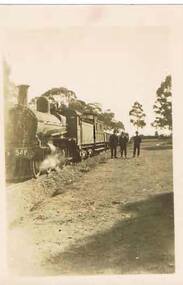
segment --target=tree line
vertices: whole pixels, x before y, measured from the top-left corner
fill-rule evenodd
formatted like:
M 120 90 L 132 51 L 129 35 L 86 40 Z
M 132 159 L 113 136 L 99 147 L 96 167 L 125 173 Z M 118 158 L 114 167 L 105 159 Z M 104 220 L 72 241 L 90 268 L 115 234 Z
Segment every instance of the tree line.
M 96 114 L 99 120 L 102 120 L 107 129 L 123 129 L 124 131 L 124 124 L 120 121 L 115 120 L 115 114 L 109 109 L 105 111 L 102 110 L 102 105 L 96 102 L 94 103 L 85 103 L 87 102 L 80 100 L 76 99 L 70 101 L 69 106 L 70 108 L 80 112 L 83 113 L 89 113 Z
M 61 88 L 53 88 L 47 91 L 43 94 L 42 95 L 50 98 L 53 104 L 56 103 L 56 99 L 55 99 L 54 95 L 57 95 L 64 94 L 64 96 L 67 100 L 68 104 L 67 108 L 68 107 L 73 110 L 77 111 L 82 114 L 87 113 L 96 114 L 99 120 L 103 121 L 104 123 L 104 127 L 107 129 L 117 129 L 115 130 L 123 129 L 124 131 L 124 125 L 122 122 L 115 119 L 115 114 L 109 108 L 105 111 L 102 110 L 102 108 L 101 104 L 96 102 L 90 103 L 88 103 L 83 100 L 78 99 L 76 93 L 73 91 L 63 87 L 59 87 Z M 35 104 L 36 100 L 36 97 L 31 100 L 30 104 Z M 66 105 L 65 107 L 63 102 L 61 108 L 66 107 Z
M 171 90 L 172 84 L 170 74 L 165 79 L 160 85 L 156 91 L 156 98 L 153 106 L 153 110 L 155 115 L 155 119 L 150 125 L 155 128 L 156 134 L 158 129 L 167 129 L 172 131 L 172 94 Z M 98 118 L 103 121 L 106 127 L 110 129 L 114 129 L 118 130 L 121 129 L 125 129 L 123 122 L 115 120 L 115 114 L 109 109 L 103 112 L 101 104 L 97 103 L 87 103 L 84 101 L 77 99 L 76 95 L 70 100 L 69 107 L 82 113 L 84 112 L 88 112 L 92 113 L 97 114 Z M 141 128 L 142 130 L 146 125 L 146 120 L 145 122 L 146 114 L 144 113 L 143 106 L 139 102 L 135 101 L 130 111 L 129 110 L 130 121 L 137 131 Z
M 67 98 L 68 102 L 68 107 L 81 113 L 81 114 L 85 113 L 89 113 L 96 114 L 100 120 L 104 122 L 106 129 L 125 130 L 124 123 L 115 119 L 115 114 L 109 109 L 103 112 L 101 104 L 96 102 L 88 103 L 83 100 L 78 99 L 76 93 L 73 91 L 63 87 L 58 88 L 53 88 L 41 95 L 43 95 L 53 99 L 51 95 L 58 95 L 62 93 Z M 155 120 L 150 125 L 155 128 L 157 134 L 157 129 L 168 129 L 172 132 L 172 95 L 171 88 L 172 84 L 170 74 L 165 79 L 160 85 L 156 91 L 156 99 L 154 103 L 153 108 L 155 116 Z M 129 110 L 130 121 L 137 131 L 141 128 L 142 130 L 146 125 L 146 115 L 143 109 L 143 105 L 136 101 L 135 101 L 130 111 Z M 32 102 L 37 99 L 33 98 Z
M 155 128 L 157 134 L 158 129 L 167 129 L 171 131 L 172 131 L 172 94 L 171 90 L 172 84 L 171 76 L 169 75 L 164 79 L 166 80 L 162 81 L 159 87 L 156 91 L 156 99 L 154 103 L 153 108 L 155 114 L 155 118 L 153 122 L 152 121 L 151 126 Z M 143 128 L 146 124 L 145 119 L 146 115 L 143 110 L 143 106 L 138 102 L 136 100 L 133 105 L 131 110 L 129 111 L 130 121 L 136 129 L 138 131 L 139 128 Z

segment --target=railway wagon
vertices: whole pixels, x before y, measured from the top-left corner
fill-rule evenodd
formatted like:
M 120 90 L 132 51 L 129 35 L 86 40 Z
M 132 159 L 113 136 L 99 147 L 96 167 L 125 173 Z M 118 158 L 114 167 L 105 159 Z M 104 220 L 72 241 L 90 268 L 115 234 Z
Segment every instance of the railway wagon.
M 63 115 L 66 116 L 67 124 L 67 134 L 68 138 L 74 138 L 80 150 L 81 156 L 84 157 L 90 156 L 95 154 L 106 149 L 108 147 L 109 137 L 105 134 L 104 129 L 104 123 L 98 120 L 96 115 L 94 114 L 88 113 L 82 114 L 74 110 L 72 110 L 68 108 L 65 109 L 61 111 Z M 100 125 L 100 130 L 99 127 L 99 123 Z

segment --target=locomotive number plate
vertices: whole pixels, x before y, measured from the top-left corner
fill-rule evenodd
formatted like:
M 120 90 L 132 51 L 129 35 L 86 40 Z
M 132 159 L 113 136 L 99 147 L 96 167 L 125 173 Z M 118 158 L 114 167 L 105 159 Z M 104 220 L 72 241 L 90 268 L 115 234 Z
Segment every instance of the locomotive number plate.
M 29 154 L 27 149 L 16 149 L 15 152 L 15 156 L 18 157 L 27 157 Z

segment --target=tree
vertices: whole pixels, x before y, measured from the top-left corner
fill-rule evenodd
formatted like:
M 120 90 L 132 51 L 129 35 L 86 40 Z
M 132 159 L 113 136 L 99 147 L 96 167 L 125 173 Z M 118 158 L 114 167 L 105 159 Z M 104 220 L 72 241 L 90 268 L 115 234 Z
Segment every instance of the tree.
M 120 129 L 125 130 L 124 125 L 121 121 L 117 121 L 113 122 L 113 129 L 119 130 Z
M 105 126 L 109 129 L 114 129 L 118 130 L 119 129 L 123 129 L 124 131 L 124 124 L 120 121 L 116 121 L 114 118 L 115 114 L 109 109 L 107 111 L 103 112 L 98 115 L 99 119 L 103 121 Z
M 142 106 L 139 102 L 135 101 L 133 105 L 131 111 L 130 109 L 129 116 L 131 117 L 130 121 L 138 131 L 139 128 L 143 128 L 146 125 L 145 120 L 144 121 L 146 115 L 145 114 L 143 110 Z
M 172 104 L 171 99 L 172 101 L 171 84 L 171 77 L 172 76 L 168 75 L 157 90 L 156 93 L 156 100 L 153 106 L 154 111 L 156 115 L 156 117 L 154 121 L 151 125 L 155 127 L 156 128 L 161 128 L 159 129 L 165 128 L 169 128 L 167 129 L 172 130 Z
M 154 122 L 151 123 L 151 126 L 155 128 L 155 137 L 158 137 L 159 136 L 158 131 L 158 122 L 156 118 L 154 121 Z
M 81 113 L 83 113 L 85 111 L 86 107 L 87 104 L 83 101 L 82 100 L 74 99 L 75 100 L 71 100 L 69 104 L 69 108 L 73 110 L 75 110 Z
M 86 110 L 84 110 L 92 113 L 97 114 L 103 113 L 102 112 L 102 108 L 100 103 L 95 103 L 97 102 L 93 103 L 88 103 L 86 106 Z
M 155 137 L 158 138 L 159 136 L 158 131 L 155 131 Z
M 70 101 L 77 98 L 75 92 L 64 87 L 60 87 L 58 88 L 54 88 L 50 89 L 41 95 L 46 96 L 48 96 L 49 97 L 53 95 L 59 95 L 64 94 L 65 96 Z

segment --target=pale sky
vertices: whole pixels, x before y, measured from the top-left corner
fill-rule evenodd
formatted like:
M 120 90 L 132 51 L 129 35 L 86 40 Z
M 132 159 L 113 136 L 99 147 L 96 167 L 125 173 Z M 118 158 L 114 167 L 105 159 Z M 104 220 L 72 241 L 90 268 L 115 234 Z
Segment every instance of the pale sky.
M 178 9 L 174 6 L 96 6 L 92 6 L 18 6 L 0 7 L 0 24 L 3 37 L 3 53 L 12 69 L 12 79 L 17 84 L 29 84 L 29 99 L 39 95 L 51 88 L 63 86 L 76 92 L 78 98 L 90 102 L 97 102 L 102 104 L 104 110 L 111 109 L 115 114 L 115 118 L 123 122 L 127 131 L 131 134 L 135 131 L 129 121 L 129 111 L 134 101 L 139 101 L 143 106 L 146 117 L 147 126 L 142 130 L 143 134 L 155 133 L 150 125 L 154 117 L 152 106 L 155 100 L 156 90 L 167 75 L 172 74 L 171 31 L 175 19 L 183 16 L 183 9 Z

